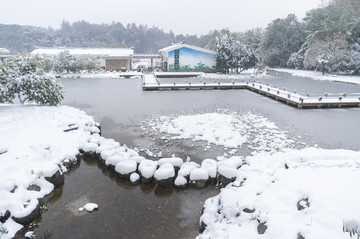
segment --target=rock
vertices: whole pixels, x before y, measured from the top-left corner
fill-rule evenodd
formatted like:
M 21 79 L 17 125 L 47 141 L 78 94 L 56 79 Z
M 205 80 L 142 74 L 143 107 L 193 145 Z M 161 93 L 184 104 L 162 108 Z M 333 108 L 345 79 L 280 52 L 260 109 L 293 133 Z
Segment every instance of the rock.
M 191 171 L 195 169 L 200 167 L 200 165 L 194 162 L 186 162 L 182 164 L 179 171 L 178 170 L 178 175 L 182 176 L 186 178 L 188 180 L 190 179 L 190 175 Z
M 41 189 L 40 186 L 33 184 L 28 186 L 27 190 L 32 191 L 38 191 L 38 193 Z
M 2 215 L 1 213 L 0 217 L 0 221 L 1 223 L 5 223 L 10 216 L 10 213 L 7 209 L 6 212 Z
M 219 176 L 219 180 L 221 184 L 225 186 L 231 182 L 235 181 L 237 176 L 237 169 L 228 165 L 224 164 L 224 165 L 219 166 L 218 170 Z
M 40 204 L 38 203 L 35 209 L 28 215 L 24 217 L 20 218 L 13 216 L 12 219 L 16 222 L 23 225 L 29 224 L 39 216 L 40 216 Z
M 255 209 L 244 208 L 242 211 L 246 213 L 254 213 L 255 211 Z
M 196 182 L 195 183 L 195 187 L 198 188 L 203 188 L 205 187 L 209 177 L 208 175 L 208 171 L 206 169 L 202 168 L 197 168 L 193 170 L 192 170 L 190 174 L 190 181 Z
M 130 176 L 130 180 L 132 184 L 137 184 L 140 180 L 140 175 L 139 174 L 134 172 L 134 174 L 133 172 Z
M 183 159 L 176 157 L 173 157 L 169 158 L 162 158 L 158 160 L 158 165 L 161 166 L 166 163 L 168 163 L 172 165 L 173 165 L 175 170 L 178 171 L 183 163 Z
M 128 160 L 123 160 L 116 164 L 115 169 L 115 171 L 121 175 L 122 177 L 129 178 L 131 174 L 135 172 L 137 168 L 137 164 L 136 161 L 127 159 Z
M 158 162 L 146 159 L 144 160 L 142 160 L 139 165 L 138 170 L 142 180 L 142 182 L 151 182 L 153 179 L 154 174 L 157 168 L 157 163 Z
M 64 176 L 60 171 L 59 169 L 55 174 L 50 177 L 45 177 L 46 180 L 53 184 L 55 188 L 56 188 L 62 185 L 63 183 L 64 185 Z
M 179 187 L 180 188 L 185 188 L 188 182 L 188 181 L 184 176 L 178 175 L 175 180 L 174 182 L 175 186 Z
M 166 163 L 162 165 L 155 171 L 154 175 L 155 181 L 156 181 L 158 185 L 162 185 L 166 186 L 167 185 L 171 185 L 174 183 L 175 175 L 175 170 L 173 165 L 169 163 Z
M 305 239 L 305 237 L 303 237 L 301 233 L 298 233 L 297 235 L 297 239 Z
M 205 168 L 208 172 L 209 178 L 208 182 L 214 184 L 216 184 L 217 178 L 217 161 L 213 159 L 204 159 L 201 164 L 201 168 Z
M 301 200 L 297 203 L 297 207 L 298 211 L 304 210 L 306 208 L 310 207 L 310 203 L 308 198 L 306 198 Z
M 258 234 L 264 234 L 266 231 L 268 227 L 267 228 L 266 222 L 262 222 L 261 224 L 260 222 L 257 228 Z
M 78 210 L 81 212 L 85 210 L 88 212 L 91 212 L 98 209 L 98 205 L 94 203 L 89 203 L 85 204 L 82 208 L 81 206 Z

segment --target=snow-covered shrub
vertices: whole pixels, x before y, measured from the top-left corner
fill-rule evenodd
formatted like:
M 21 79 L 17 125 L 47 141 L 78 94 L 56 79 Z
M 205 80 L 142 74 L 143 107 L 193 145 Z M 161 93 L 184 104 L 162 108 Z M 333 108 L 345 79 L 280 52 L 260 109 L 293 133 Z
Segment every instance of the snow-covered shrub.
M 303 68 L 304 56 L 300 50 L 299 52 L 295 52 L 291 54 L 287 62 L 287 66 L 293 68 L 297 69 L 299 68 Z
M 71 55 L 70 55 L 69 51 L 63 51 L 58 54 L 58 55 L 54 57 L 53 66 L 53 70 L 58 73 L 62 73 L 65 71 L 68 73 L 73 72 L 77 72 L 79 68 L 75 57 Z
M 90 71 L 95 70 L 100 70 L 101 66 L 100 60 L 97 58 L 93 56 L 89 55 L 81 55 L 83 56 L 76 57 L 76 61 L 77 61 L 76 65 L 79 69 L 80 70 L 86 70 L 90 72 Z
M 216 60 L 216 66 L 217 70 L 227 73 L 230 71 L 234 71 L 239 74 L 242 71 L 254 66 L 257 61 L 255 54 L 247 47 L 243 41 L 237 40 L 225 33 L 225 34 L 219 36 L 216 40 L 217 55 Z
M 45 62 L 40 56 L 29 56 L 21 57 L 17 56 L 17 57 L 8 58 L 0 67 L 0 102 L 13 103 L 13 101 L 16 97 L 21 103 L 30 102 L 48 105 L 58 105 L 63 98 L 62 84 L 58 79 L 45 75 Z
M 92 71 L 93 70 L 100 70 L 101 66 L 100 60 L 94 56 L 86 55 L 77 56 L 77 57 L 73 56 L 68 52 L 70 51 L 64 51 L 56 55 L 53 59 L 52 65 L 55 72 L 59 73 L 68 72 L 66 73 L 74 72 L 72 73 L 78 72 L 82 70 Z

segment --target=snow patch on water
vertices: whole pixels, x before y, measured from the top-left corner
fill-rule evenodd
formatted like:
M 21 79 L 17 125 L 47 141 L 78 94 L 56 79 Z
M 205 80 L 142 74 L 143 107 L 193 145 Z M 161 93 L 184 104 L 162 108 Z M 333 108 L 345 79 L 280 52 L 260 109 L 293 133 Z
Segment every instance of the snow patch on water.
M 155 115 L 140 123 L 141 128 L 144 133 L 148 133 L 153 137 L 170 140 L 183 140 L 202 141 L 207 143 L 204 150 L 210 149 L 212 145 L 222 146 L 226 148 L 230 148 L 232 153 L 237 153 L 233 150 L 240 148 L 245 145 L 254 152 L 276 152 L 288 148 L 294 147 L 295 139 L 290 138 L 285 131 L 280 130 L 275 123 L 260 115 L 249 112 L 237 112 L 229 110 L 223 110 L 221 109 L 216 112 L 182 115 L 172 115 L 168 116 L 160 115 Z

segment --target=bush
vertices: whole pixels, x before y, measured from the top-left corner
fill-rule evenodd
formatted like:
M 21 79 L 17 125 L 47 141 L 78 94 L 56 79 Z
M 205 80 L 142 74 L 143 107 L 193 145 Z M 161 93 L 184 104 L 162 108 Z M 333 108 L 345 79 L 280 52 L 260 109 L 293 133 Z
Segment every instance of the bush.
M 18 99 L 20 103 L 30 102 L 47 105 L 58 105 L 63 98 L 62 84 L 58 79 L 45 75 L 45 60 L 38 56 L 28 56 L 26 57 L 18 57 L 8 58 L 0 67 L 0 102 L 5 103 L 13 103 L 14 99 Z

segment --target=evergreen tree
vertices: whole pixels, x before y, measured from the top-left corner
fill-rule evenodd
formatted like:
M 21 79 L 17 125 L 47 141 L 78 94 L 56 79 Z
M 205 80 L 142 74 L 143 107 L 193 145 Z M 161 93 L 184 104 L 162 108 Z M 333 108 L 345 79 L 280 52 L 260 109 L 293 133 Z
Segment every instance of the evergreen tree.
M 58 73 L 62 73 L 65 71 L 68 73 L 72 72 L 76 72 L 79 70 L 78 63 L 76 60 L 77 59 L 68 52 L 70 51 L 63 51 L 58 54 L 58 55 L 54 57 L 53 66 L 54 71 Z
M 270 66 L 285 66 L 291 54 L 298 51 L 301 47 L 305 41 L 305 36 L 303 28 L 301 24 L 293 13 L 286 17 L 288 18 L 282 19 L 278 18 L 273 21 L 267 26 L 264 36 L 263 47 L 262 52 L 265 63 Z
M 14 99 L 18 99 L 20 103 L 30 102 L 48 105 L 58 105 L 63 98 L 62 86 L 60 80 L 54 78 L 49 76 L 45 75 L 45 63 L 42 58 L 35 56 L 29 56 L 27 57 L 18 57 L 8 58 L 0 67 L 0 102 L 13 103 Z

